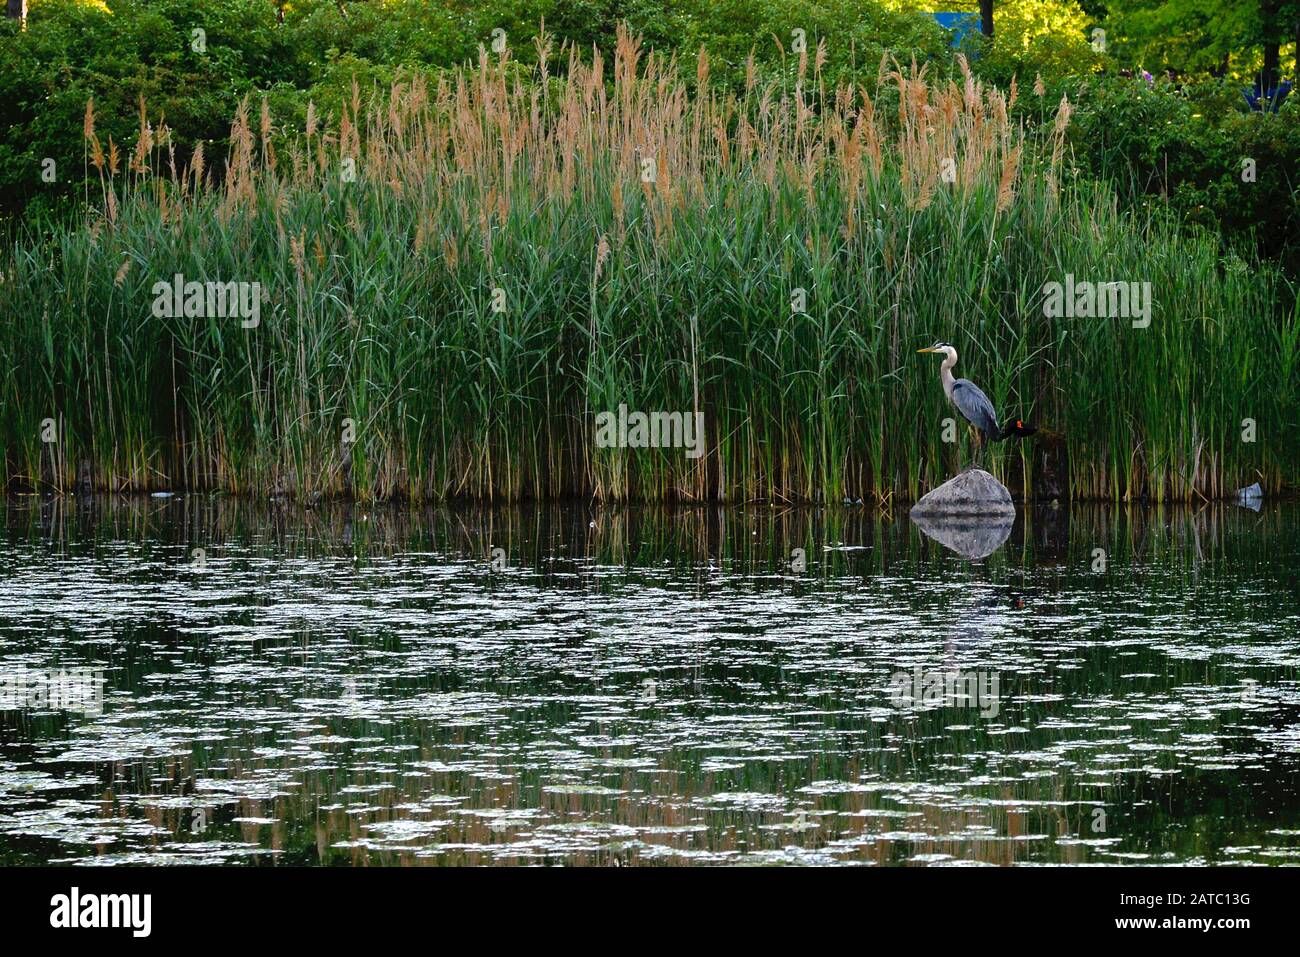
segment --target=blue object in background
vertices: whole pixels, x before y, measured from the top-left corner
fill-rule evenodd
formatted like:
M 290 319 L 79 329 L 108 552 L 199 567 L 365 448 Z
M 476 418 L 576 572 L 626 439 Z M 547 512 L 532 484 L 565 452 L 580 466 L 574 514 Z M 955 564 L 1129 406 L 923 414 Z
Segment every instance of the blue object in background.
M 1269 111 L 1275 113 L 1291 91 L 1293 85 L 1288 81 L 1284 81 L 1276 88 L 1265 91 L 1261 90 L 1261 84 L 1257 81 L 1253 86 L 1244 89 L 1243 94 L 1252 111 Z
M 950 45 L 955 48 L 960 46 L 965 37 L 969 34 L 980 34 L 980 17 L 978 13 L 962 11 L 964 12 L 938 12 L 931 14 L 941 27 L 954 32 L 953 40 Z

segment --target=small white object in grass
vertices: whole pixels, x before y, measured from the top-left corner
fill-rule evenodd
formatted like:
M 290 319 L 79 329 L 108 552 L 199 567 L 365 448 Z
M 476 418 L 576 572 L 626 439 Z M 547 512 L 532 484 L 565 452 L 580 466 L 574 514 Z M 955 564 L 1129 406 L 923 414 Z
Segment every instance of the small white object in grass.
M 1263 498 L 1263 493 L 1260 484 L 1257 482 L 1250 486 L 1239 490 L 1238 493 L 1239 498 L 1246 499 Z

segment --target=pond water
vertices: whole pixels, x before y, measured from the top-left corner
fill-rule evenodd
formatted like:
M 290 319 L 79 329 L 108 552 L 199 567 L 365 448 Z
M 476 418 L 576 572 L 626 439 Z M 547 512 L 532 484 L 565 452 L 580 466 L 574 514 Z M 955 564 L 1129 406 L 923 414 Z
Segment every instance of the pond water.
M 1300 863 L 1300 506 L 1036 510 L 1020 514 L 1003 545 L 971 562 L 919 530 L 903 510 L 737 508 L 623 511 L 585 506 L 500 509 L 274 509 L 213 497 L 7 501 L 0 541 L 0 863 L 495 864 L 1267 864 Z

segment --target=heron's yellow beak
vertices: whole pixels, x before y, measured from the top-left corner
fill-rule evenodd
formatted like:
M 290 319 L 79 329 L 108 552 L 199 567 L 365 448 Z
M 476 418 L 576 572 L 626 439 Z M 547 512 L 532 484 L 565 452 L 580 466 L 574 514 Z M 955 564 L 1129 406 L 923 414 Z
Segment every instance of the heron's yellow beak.
M 917 350 L 918 353 L 933 353 L 937 351 L 936 349 L 929 347 L 923 348 Z

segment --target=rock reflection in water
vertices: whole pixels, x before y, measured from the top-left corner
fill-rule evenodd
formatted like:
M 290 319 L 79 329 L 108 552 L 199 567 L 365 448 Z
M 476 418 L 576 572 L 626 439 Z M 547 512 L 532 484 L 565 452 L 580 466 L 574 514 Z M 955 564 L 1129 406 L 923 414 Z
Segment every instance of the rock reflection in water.
M 1015 515 L 944 515 L 917 513 L 910 516 L 911 520 L 926 536 L 966 559 L 979 560 L 986 558 L 1004 545 L 1010 537 L 1015 521 Z

